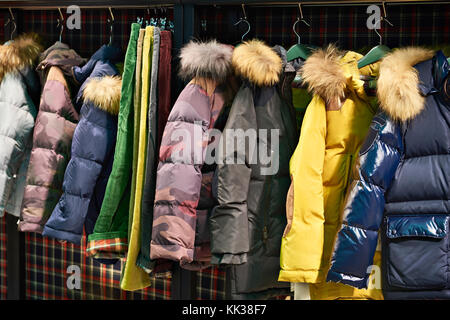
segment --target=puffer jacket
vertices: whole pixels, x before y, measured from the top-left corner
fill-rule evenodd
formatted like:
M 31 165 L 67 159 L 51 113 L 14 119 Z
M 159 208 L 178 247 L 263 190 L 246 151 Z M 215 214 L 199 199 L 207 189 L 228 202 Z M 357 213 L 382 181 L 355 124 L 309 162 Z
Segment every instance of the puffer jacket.
M 33 66 L 36 62 L 42 48 L 38 43 L 34 35 L 24 35 L 12 41 L 0 46 L 0 169 L 0 217 L 6 212 L 19 217 L 23 197 L 23 193 L 31 149 L 32 135 L 35 121 L 40 90 L 39 80 Z
M 357 63 L 362 55 L 350 51 L 343 53 L 333 46 L 327 48 L 318 50 L 307 59 L 301 70 L 301 76 L 314 96 L 305 113 L 297 147 L 290 161 L 290 173 L 292 178 L 293 204 L 293 215 L 282 239 L 279 280 L 300 283 L 309 283 L 311 299 L 382 299 L 381 288 L 374 286 L 367 290 L 358 290 L 346 285 L 325 282 L 329 267 L 334 240 L 340 227 L 340 214 L 349 180 L 348 176 L 361 145 L 368 131 L 371 121 L 377 110 L 376 97 L 367 95 L 361 76 L 377 76 L 379 63 L 358 70 Z M 380 264 L 379 253 L 375 264 Z
M 450 67 L 443 53 L 411 47 L 397 50 L 384 58 L 380 68 L 380 74 L 377 84 L 377 94 L 381 110 L 373 120 L 369 132 L 360 153 L 344 208 L 344 218 L 338 236 L 327 280 L 344 283 L 359 288 L 367 287 L 368 271 L 372 262 L 379 233 L 382 241 L 382 279 L 383 293 L 386 299 L 450 299 L 449 249 L 450 175 Z
M 64 192 L 44 228 L 42 235 L 79 244 L 83 233 L 83 225 L 86 224 L 86 235 L 91 234 L 93 230 L 100 210 L 109 176 L 112 168 L 117 130 L 117 117 L 119 109 L 121 82 L 117 76 L 118 72 L 114 64 L 120 56 L 120 49 L 109 46 L 102 46 L 82 68 L 76 66 L 73 71 L 76 79 L 83 82 L 76 99 L 76 105 L 82 104 L 80 115 L 80 120 L 75 130 L 71 147 L 71 158 L 67 166 L 64 177 L 63 188 Z
M 280 57 L 274 50 L 257 39 L 239 45 L 233 52 L 232 61 L 234 70 L 241 78 L 243 82 L 233 102 L 227 122 L 220 141 L 220 155 L 217 170 L 217 185 L 214 189 L 217 193 L 218 203 L 210 217 L 212 263 L 218 265 L 231 265 L 229 276 L 232 299 L 261 299 L 289 293 L 289 284 L 277 281 L 281 238 L 286 222 L 286 212 L 285 208 L 286 196 L 290 184 L 289 171 L 289 160 L 295 148 L 296 138 L 295 113 L 280 93 L 280 77 L 283 65 Z
M 25 232 L 28 231 L 41 233 L 45 223 L 55 207 L 62 193 L 62 188 L 64 173 L 70 157 L 70 150 L 74 131 L 80 115 L 71 101 L 71 92 L 76 90 L 77 86 L 73 74 L 72 67 L 80 65 L 86 62 L 76 52 L 61 42 L 56 42 L 55 44 L 43 52 L 40 57 L 40 64 L 36 67 L 40 77 L 42 89 L 40 104 L 33 135 L 33 143 L 27 175 L 18 230 Z
M 159 162 L 157 170 L 156 187 L 150 255 L 151 259 L 166 259 L 178 261 L 183 268 L 192 269 L 200 269 L 210 264 L 210 258 L 208 218 L 211 210 L 215 203 L 211 192 L 213 157 L 207 158 L 209 146 L 212 142 L 210 134 L 224 106 L 225 97 L 220 85 L 225 82 L 231 71 L 231 62 L 232 48 L 214 41 L 202 43 L 190 42 L 181 50 L 180 77 L 190 81 L 180 94 L 170 113 L 163 135 L 159 156 Z

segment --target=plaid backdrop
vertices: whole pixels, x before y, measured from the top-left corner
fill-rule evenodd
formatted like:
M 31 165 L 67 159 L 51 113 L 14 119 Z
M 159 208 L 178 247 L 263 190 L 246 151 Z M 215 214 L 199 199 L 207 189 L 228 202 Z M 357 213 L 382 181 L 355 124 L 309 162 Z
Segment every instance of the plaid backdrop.
M 145 299 L 170 299 L 171 294 L 170 281 L 159 279 L 152 279 L 151 286 L 143 290 L 131 292 L 120 290 L 120 274 L 124 264 L 122 260 L 113 265 L 103 265 L 85 255 L 85 245 L 80 246 L 69 243 L 61 243 L 52 239 L 30 232 L 26 237 L 25 245 L 26 251 L 26 299 L 33 299 L 134 299 L 138 300 Z M 69 289 L 67 283 L 73 283 L 74 270 L 80 270 L 80 289 Z M 83 236 L 83 244 L 85 239 Z
M 82 56 L 87 58 L 98 49 L 101 45 L 109 42 L 109 38 L 110 30 L 107 21 L 110 17 L 109 10 L 105 9 L 81 9 L 81 30 L 69 30 L 65 24 L 62 36 L 62 42 L 67 43 Z M 56 25 L 59 18 L 59 12 L 56 10 L 15 10 L 14 12 L 17 22 L 17 30 L 19 34 L 25 32 L 35 32 L 42 36 L 46 48 L 51 45 L 59 39 L 60 28 Z M 112 9 L 112 10 L 115 20 L 113 26 L 113 42 L 125 51 L 128 43 L 131 25 L 132 22 L 136 22 L 138 17 L 144 18 L 149 21 L 151 17 L 156 18 L 160 18 L 167 17 L 167 20 L 173 20 L 173 10 L 167 7 L 165 12 L 157 10 L 150 9 L 150 16 L 145 9 Z M 8 11 L 2 10 L 1 13 L 0 24 Z M 64 9 L 61 10 L 65 19 L 69 18 L 66 12 Z M 5 36 L 0 33 L 1 39 Z M 0 28 L 2 33 L 4 28 Z
M 7 245 L 6 222 L 6 216 L 0 217 L 0 300 L 3 300 L 7 298 L 7 256 L 6 258 L 7 252 Z
M 322 46 L 331 43 L 336 43 L 344 49 L 363 51 L 366 46 L 368 50 L 379 43 L 379 36 L 372 30 L 367 29 L 366 21 L 369 16 L 366 12 L 366 6 L 339 6 L 313 7 L 303 6 L 304 19 L 310 24 L 310 28 L 301 22 L 297 24 L 296 28 L 301 37 L 301 43 Z M 386 5 L 387 18 L 393 24 L 393 28 L 384 22 L 381 23 L 381 32 L 384 44 L 392 48 L 409 45 L 441 46 L 450 44 L 450 4 L 424 4 L 422 5 Z M 271 45 L 279 44 L 287 48 L 298 42 L 292 28 L 294 23 L 299 15 L 298 7 L 251 7 L 245 7 L 251 30 L 245 39 L 250 39 L 254 37 L 264 40 Z M 237 26 L 233 26 L 243 15 L 241 7 L 229 6 L 203 6 L 198 8 L 195 25 L 197 38 L 216 38 L 222 42 L 234 44 L 241 41 L 241 37 L 247 29 L 247 24 L 241 23 Z

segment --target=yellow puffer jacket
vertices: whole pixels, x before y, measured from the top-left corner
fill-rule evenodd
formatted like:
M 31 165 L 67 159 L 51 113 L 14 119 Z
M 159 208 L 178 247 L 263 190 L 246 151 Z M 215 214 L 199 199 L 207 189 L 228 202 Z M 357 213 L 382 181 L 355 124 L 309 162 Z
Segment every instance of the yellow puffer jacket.
M 296 149 L 290 161 L 290 171 L 293 185 L 290 190 L 293 194 L 293 201 L 287 201 L 293 203 L 292 220 L 282 240 L 279 281 L 310 283 L 310 291 L 311 299 L 382 299 L 379 268 L 374 268 L 377 279 L 371 279 L 375 285 L 369 290 L 359 290 L 343 284 L 325 282 L 330 263 L 333 246 L 342 219 L 341 214 L 350 172 L 377 108 L 375 97 L 369 97 L 364 90 L 364 81 L 360 79 L 361 75 L 376 76 L 378 72 L 378 64 L 373 64 L 358 70 L 357 61 L 363 56 L 354 52 L 348 52 L 343 56 L 335 47 L 330 46 L 326 49 L 317 51 L 309 57 L 302 69 L 302 77 L 314 95 L 303 120 L 300 139 Z M 374 264 L 380 265 L 380 255 L 378 251 Z

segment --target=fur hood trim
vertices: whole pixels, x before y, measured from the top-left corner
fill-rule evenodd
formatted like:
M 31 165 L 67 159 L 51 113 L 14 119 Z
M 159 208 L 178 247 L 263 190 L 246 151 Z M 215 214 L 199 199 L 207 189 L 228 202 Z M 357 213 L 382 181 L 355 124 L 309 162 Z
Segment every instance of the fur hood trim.
M 345 75 L 340 63 L 340 59 L 344 54 L 335 46 L 331 44 L 325 49 L 317 49 L 311 54 L 300 69 L 300 74 L 304 83 L 306 84 L 308 89 L 311 93 L 319 95 L 322 99 L 328 103 L 337 99 L 343 99 L 345 96 L 345 90 L 347 82 Z
M 95 106 L 113 115 L 118 115 L 120 106 L 121 88 L 121 84 L 122 82 L 120 77 L 107 76 L 100 78 L 94 78 L 89 80 L 85 87 L 83 91 L 83 95 L 84 99 L 93 102 Z
M 232 58 L 232 64 L 234 69 L 237 74 L 246 79 L 257 86 L 271 86 L 276 84 L 279 80 L 279 76 L 282 69 L 282 60 L 275 51 L 260 40 L 251 40 L 241 44 L 235 48 Z
M 182 48 L 180 53 L 181 65 L 179 75 L 181 78 L 188 81 L 197 77 L 209 79 L 213 80 L 219 83 L 224 83 L 231 71 L 231 58 L 233 50 L 232 46 L 226 45 L 219 43 L 215 40 L 212 40 L 207 42 L 201 42 L 191 41 Z
M 6 44 L 0 46 L 0 82 L 6 74 L 13 71 L 17 71 L 26 66 L 32 66 L 42 50 L 42 46 L 40 45 L 38 40 L 39 38 L 37 34 L 33 33 L 29 34 L 25 34 L 18 37 L 14 40 Z
M 419 87 L 419 80 L 417 71 L 414 67 L 417 63 L 431 59 L 434 55 L 434 51 L 417 47 L 406 47 L 394 51 L 385 56 L 382 61 L 380 67 L 380 74 L 377 83 L 377 94 L 381 109 L 387 113 L 392 118 L 396 120 L 405 121 L 413 118 L 423 110 L 425 103 L 425 98 L 420 94 Z

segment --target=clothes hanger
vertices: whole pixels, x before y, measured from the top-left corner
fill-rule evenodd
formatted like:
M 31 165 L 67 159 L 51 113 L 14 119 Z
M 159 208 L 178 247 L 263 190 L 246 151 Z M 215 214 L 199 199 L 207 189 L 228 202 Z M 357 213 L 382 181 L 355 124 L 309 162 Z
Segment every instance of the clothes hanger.
M 108 7 L 110 15 L 110 19 L 109 17 L 107 21 L 108 22 L 110 26 L 110 31 L 108 47 L 112 45 L 113 35 L 113 26 L 115 19 L 113 14 L 112 11 L 111 7 Z
M 247 19 L 247 16 L 245 10 L 244 4 L 241 4 L 244 16 L 239 19 L 240 20 L 233 25 L 236 26 L 243 22 L 247 24 L 248 28 L 246 32 L 242 35 L 241 40 L 241 44 L 244 40 L 244 37 L 250 32 L 251 28 L 250 24 Z
M 308 26 L 309 28 L 311 24 L 308 24 L 305 19 L 304 21 L 303 14 L 301 9 L 301 5 L 300 3 L 298 4 L 300 13 L 300 17 L 298 17 L 293 26 L 293 31 L 296 35 L 298 40 L 297 44 L 291 47 L 287 52 L 287 61 L 291 61 L 301 57 L 304 61 L 308 58 L 311 53 L 311 49 L 309 46 L 301 44 L 301 40 L 300 35 L 296 32 L 295 28 L 297 24 L 297 23 L 302 22 Z
M 9 9 L 10 17 L 9 16 L 8 21 L 4 24 L 5 28 L 9 23 L 12 23 L 13 25 L 13 29 L 11 33 L 10 34 L 10 40 L 13 40 L 13 36 L 17 28 L 17 26 L 14 15 L 13 14 L 11 8 L 7 8 Z
M 57 19 L 57 28 L 59 25 L 61 29 L 60 30 L 59 38 L 59 42 L 62 42 L 62 36 L 64 28 L 64 17 L 62 13 L 60 8 L 58 8 L 59 13 L 60 15 L 60 19 Z
M 379 45 L 378 45 L 373 48 L 362 58 L 358 61 L 358 67 L 359 69 L 370 64 L 374 63 L 378 61 L 391 51 L 392 50 L 388 47 L 382 44 L 382 37 L 380 33 L 378 32 L 376 28 L 374 30 L 377 34 L 379 37 Z M 386 19 L 386 13 L 384 5 L 384 1 L 383 3 L 383 7 L 385 16 L 380 19 L 375 25 L 379 23 L 380 25 L 382 20 L 383 21 L 387 22 L 390 26 L 394 26 L 393 25 L 390 21 Z

